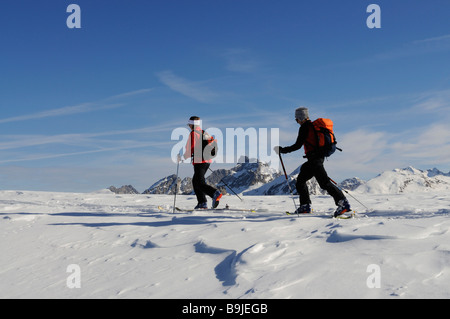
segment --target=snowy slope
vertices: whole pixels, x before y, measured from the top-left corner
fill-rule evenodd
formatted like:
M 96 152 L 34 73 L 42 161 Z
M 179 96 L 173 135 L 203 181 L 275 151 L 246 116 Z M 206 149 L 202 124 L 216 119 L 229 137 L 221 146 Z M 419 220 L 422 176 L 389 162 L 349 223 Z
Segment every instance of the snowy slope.
M 356 202 L 352 205 L 362 214 L 359 218 L 347 220 L 333 220 L 329 216 L 333 210 L 332 198 L 326 196 L 313 196 L 315 215 L 289 217 L 283 214 L 283 210 L 292 210 L 292 200 L 287 196 L 248 196 L 243 203 L 234 196 L 224 196 L 220 206 L 243 207 L 258 207 L 266 210 L 252 213 L 227 211 L 184 213 L 172 213 L 173 196 L 161 195 L 117 195 L 105 190 L 89 194 L 16 191 L 0 191 L 0 298 L 361 298 L 450 298 L 450 198 L 447 192 L 436 192 L 388 195 L 355 195 L 374 211 L 364 216 L 364 211 Z M 67 287 L 68 266 L 74 264 L 79 266 L 81 287 L 71 289 Z M 178 195 L 177 202 L 180 207 L 193 207 L 196 203 L 195 196 Z M 375 274 L 379 280 L 379 289 L 372 279 Z
M 408 167 L 403 169 L 395 169 L 391 171 L 386 171 L 357 188 L 356 191 L 361 193 L 384 194 L 390 194 L 409 193 L 435 191 L 450 191 L 450 176 L 436 169 L 424 171 L 412 167 Z

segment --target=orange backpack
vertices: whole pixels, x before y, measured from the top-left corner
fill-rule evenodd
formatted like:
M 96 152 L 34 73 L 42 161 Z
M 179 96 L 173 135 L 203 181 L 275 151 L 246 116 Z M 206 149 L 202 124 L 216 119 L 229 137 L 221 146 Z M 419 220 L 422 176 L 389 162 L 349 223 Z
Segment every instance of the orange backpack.
M 306 142 L 308 144 L 313 148 L 314 152 L 320 156 L 328 157 L 332 155 L 336 150 L 343 151 L 336 146 L 337 142 L 333 130 L 333 124 L 332 120 L 323 118 L 319 118 L 312 123 L 314 130 L 314 134 L 310 134 Z

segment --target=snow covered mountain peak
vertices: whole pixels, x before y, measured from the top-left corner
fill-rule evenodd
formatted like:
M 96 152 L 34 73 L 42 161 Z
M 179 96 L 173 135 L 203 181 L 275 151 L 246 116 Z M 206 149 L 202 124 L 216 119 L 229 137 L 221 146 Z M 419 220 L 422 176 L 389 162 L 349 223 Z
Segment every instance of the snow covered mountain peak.
M 360 193 L 385 194 L 393 194 L 450 190 L 450 173 L 445 173 L 436 168 L 426 170 L 422 170 L 409 166 L 405 168 L 398 168 L 384 172 L 369 181 L 365 181 L 357 177 L 346 179 L 339 184 L 339 188 Z M 208 183 L 220 188 L 223 193 L 231 192 L 226 184 L 236 192 L 246 195 L 289 195 L 290 191 L 284 175 L 279 171 L 272 168 L 266 163 L 254 160 L 251 161 L 247 158 L 242 158 L 236 166 L 230 169 L 215 169 L 207 178 Z M 192 180 L 189 176 L 182 180 L 174 175 L 170 175 L 159 180 L 146 190 L 143 194 L 162 194 L 173 195 L 178 184 L 178 194 L 193 194 Z M 321 195 L 326 193 L 319 186 L 314 178 L 307 182 L 312 195 Z M 296 179 L 300 169 L 300 165 L 287 176 L 292 190 L 296 195 Z
M 242 158 L 236 166 L 230 169 L 215 169 L 206 179 L 207 183 L 220 188 L 223 193 L 231 192 L 226 185 L 232 188 L 235 192 L 240 193 L 263 185 L 272 181 L 279 176 L 281 173 L 275 169 L 271 168 L 267 163 L 258 161 L 251 161 L 247 158 Z M 193 194 L 192 179 L 193 178 L 187 177 L 182 180 L 179 177 L 177 181 L 175 175 L 171 175 L 161 179 L 155 183 L 143 193 L 145 194 L 165 194 L 172 195 L 175 191 L 177 182 L 179 183 L 178 192 L 180 194 Z
M 446 174 L 435 168 L 430 170 L 424 171 L 411 166 L 401 169 L 395 169 L 391 171 L 386 171 L 357 188 L 357 192 L 366 193 L 393 194 L 419 192 L 435 190 L 450 190 L 450 174 Z

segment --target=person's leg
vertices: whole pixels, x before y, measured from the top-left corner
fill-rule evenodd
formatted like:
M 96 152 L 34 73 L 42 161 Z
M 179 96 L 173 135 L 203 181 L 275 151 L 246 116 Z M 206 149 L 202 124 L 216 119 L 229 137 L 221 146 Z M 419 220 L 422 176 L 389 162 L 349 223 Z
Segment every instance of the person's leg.
M 206 170 L 204 169 L 203 164 L 194 164 L 194 174 L 192 180 L 194 191 L 196 195 L 198 203 L 199 204 L 205 203 L 207 202 L 206 198 L 205 193 L 203 190 L 203 185 L 206 184 L 205 177 Z
M 216 188 L 207 184 L 206 181 L 205 176 L 211 164 L 207 163 L 203 163 L 199 164 L 195 164 L 194 167 L 194 175 L 193 179 L 194 189 L 195 192 L 198 197 L 197 193 L 199 193 L 202 200 L 204 199 L 204 202 L 206 202 L 206 198 L 205 195 L 207 195 L 212 198 L 213 198 L 217 190 Z M 195 179 L 195 184 L 194 182 Z
M 217 190 L 216 188 L 207 184 L 206 181 L 205 176 L 210 166 L 210 164 L 208 163 L 201 163 L 199 169 L 200 170 L 202 175 L 202 179 L 200 184 L 199 186 L 202 192 L 212 198 L 213 198 L 215 193 Z
M 317 159 L 312 162 L 313 165 L 314 175 L 320 187 L 328 192 L 329 195 L 333 197 L 336 205 L 338 205 L 339 201 L 346 198 L 342 191 L 332 183 L 324 167 L 323 163 L 324 159 L 320 158 L 322 159 Z
M 313 172 L 311 165 L 312 164 L 308 161 L 302 165 L 300 169 L 300 172 L 297 178 L 296 187 L 298 194 L 300 198 L 300 205 L 311 204 L 311 202 L 308 188 L 306 182 L 313 177 Z

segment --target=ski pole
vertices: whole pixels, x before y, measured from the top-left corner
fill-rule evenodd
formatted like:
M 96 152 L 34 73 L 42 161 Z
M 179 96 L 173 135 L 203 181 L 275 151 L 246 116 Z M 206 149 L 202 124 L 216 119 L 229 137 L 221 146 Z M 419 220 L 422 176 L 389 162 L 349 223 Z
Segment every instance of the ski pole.
M 244 200 L 240 197 L 239 196 L 234 190 L 223 181 L 223 177 L 219 182 L 220 183 L 222 183 L 232 191 L 234 195 L 235 195 L 242 201 Z M 211 168 L 208 169 L 212 172 L 213 172 Z
M 177 165 L 176 180 L 176 184 L 174 198 L 173 211 L 173 215 L 175 212 L 176 198 L 178 190 L 178 180 L 179 168 L 179 164 L 180 162 L 178 158 L 177 159 Z
M 332 183 L 336 185 L 336 187 L 340 189 L 342 191 L 343 191 L 350 196 L 360 204 L 365 207 L 368 211 L 371 211 L 371 209 L 370 209 L 360 201 L 352 195 L 346 190 L 340 187 L 333 179 L 329 178 L 329 179 Z
M 279 153 L 280 162 L 281 162 L 284 173 L 288 187 L 292 196 L 292 198 L 296 211 L 298 210 L 294 197 L 294 195 L 291 187 L 289 183 L 288 177 L 286 171 L 283 160 L 282 161 L 281 153 Z

